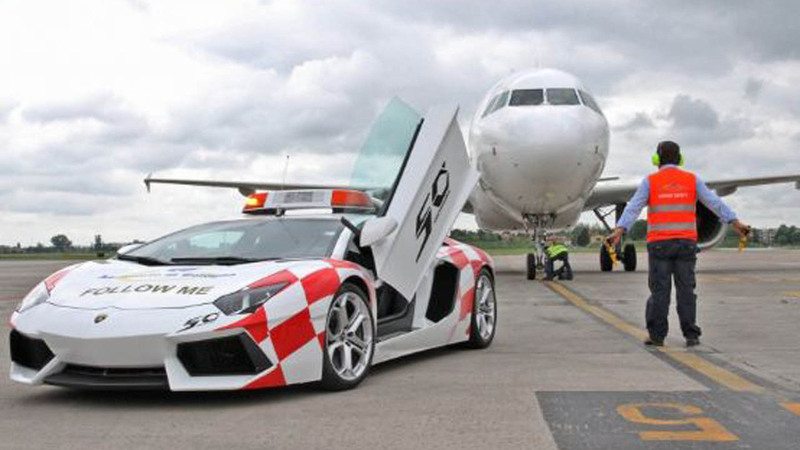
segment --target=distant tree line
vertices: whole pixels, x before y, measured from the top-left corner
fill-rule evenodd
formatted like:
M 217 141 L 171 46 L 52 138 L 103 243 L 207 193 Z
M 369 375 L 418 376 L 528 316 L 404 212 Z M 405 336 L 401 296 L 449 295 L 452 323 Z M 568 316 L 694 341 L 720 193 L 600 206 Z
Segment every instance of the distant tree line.
M 530 236 L 523 231 L 498 233 L 484 230 L 477 231 L 453 229 L 450 236 L 457 240 L 468 243 L 479 243 L 485 247 L 517 246 L 530 244 L 531 240 Z M 800 246 L 800 228 L 783 224 L 776 229 L 754 229 L 749 238 L 749 245 L 764 246 Z M 579 223 L 568 231 L 560 234 L 568 236 L 572 246 L 584 247 L 590 245 L 593 237 L 604 236 L 609 233 L 604 226 L 597 224 L 590 225 Z M 636 241 L 646 241 L 647 229 L 647 221 L 642 219 L 635 222 L 627 234 L 627 238 Z M 739 237 L 733 229 L 729 228 L 725 239 L 721 246 L 734 247 L 738 245 Z
M 800 229 L 795 226 L 788 226 L 782 223 L 777 229 L 775 233 L 774 240 L 774 244 L 780 246 L 800 246 Z
M 484 230 L 469 230 L 453 229 L 450 234 L 452 238 L 462 242 L 477 244 L 483 248 L 521 247 L 529 246 L 532 243 L 530 238 L 525 232 L 498 233 Z
M 40 242 L 35 245 L 29 246 L 22 246 L 20 242 L 15 245 L 0 245 L 0 254 L 27 253 L 64 253 L 68 252 L 81 253 L 113 253 L 126 243 L 108 243 L 104 242 L 100 234 L 95 235 L 92 243 L 82 246 L 73 244 L 72 240 L 65 234 L 58 234 L 50 237 L 50 245 L 46 245 Z

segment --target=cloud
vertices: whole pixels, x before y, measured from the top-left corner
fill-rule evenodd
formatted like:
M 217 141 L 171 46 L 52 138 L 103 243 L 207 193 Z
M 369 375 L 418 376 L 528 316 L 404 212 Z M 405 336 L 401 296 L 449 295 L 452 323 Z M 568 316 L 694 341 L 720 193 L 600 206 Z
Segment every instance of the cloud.
M 761 79 L 751 77 L 746 80 L 744 91 L 745 98 L 754 102 L 758 97 L 762 90 L 765 82 Z
M 9 116 L 12 112 L 17 107 L 17 103 L 10 100 L 6 100 L 0 99 L 0 124 L 4 123 L 8 120 Z
M 458 0 L 431 2 L 279 0 L 269 2 L 234 0 L 222 3 L 82 0 L 81 6 L 36 1 L 0 4 L 0 40 L 17 43 L 3 55 L 10 69 L 0 73 L 4 92 L 0 107 L 0 232 L 8 242 L 47 240 L 56 226 L 79 242 L 101 231 L 105 238 L 153 236 L 177 227 L 236 213 L 240 206 L 236 192 L 162 186 L 146 197 L 141 181 L 147 173 L 212 179 L 281 180 L 286 155 L 292 155 L 287 179 L 346 182 L 352 163 L 374 116 L 395 95 L 422 112 L 438 103 L 459 103 L 463 128 L 489 86 L 511 71 L 549 65 L 575 73 L 590 87 L 609 118 L 613 131 L 607 174 L 637 177 L 649 170 L 649 155 L 658 140 L 673 138 L 691 153 L 691 167 L 710 177 L 750 172 L 800 171 L 794 152 L 800 132 L 800 48 L 800 28 L 793 23 L 800 6 L 790 2 L 768 6 L 755 2 L 717 0 L 703 3 L 577 1 L 545 2 Z M 769 203 L 760 190 L 741 198 Z M 47 201 L 30 202 L 32 194 Z
M 671 122 L 670 134 L 674 135 L 676 140 L 680 142 L 686 142 L 693 145 L 702 145 L 710 143 L 722 144 L 735 139 L 740 140 L 745 140 L 754 136 L 755 132 L 753 124 L 745 117 L 732 116 L 721 119 L 715 109 L 707 102 L 701 99 L 696 99 L 684 94 L 678 94 L 674 99 L 665 117 Z
M 642 112 L 637 112 L 635 116 L 623 125 L 615 128 L 615 130 L 624 132 L 625 131 L 633 131 L 651 129 L 655 128 L 655 125 L 648 113 Z
M 694 99 L 686 95 L 677 95 L 673 101 L 667 116 L 673 122 L 673 126 L 678 129 L 685 128 L 715 129 L 719 124 L 719 120 L 716 111 L 705 101 L 698 99 Z
M 131 114 L 123 108 L 121 99 L 110 93 L 95 93 L 91 97 L 58 102 L 44 103 L 23 108 L 22 113 L 23 118 L 30 122 L 48 122 L 92 119 L 102 122 L 112 124 L 128 120 Z
M 57 216 L 87 216 L 98 213 L 102 210 L 118 209 L 121 205 L 110 202 L 104 202 L 104 204 L 98 204 L 98 199 L 93 195 L 83 195 L 73 192 L 43 192 L 33 189 L 27 189 L 0 196 L 8 212 L 13 213 L 44 213 Z

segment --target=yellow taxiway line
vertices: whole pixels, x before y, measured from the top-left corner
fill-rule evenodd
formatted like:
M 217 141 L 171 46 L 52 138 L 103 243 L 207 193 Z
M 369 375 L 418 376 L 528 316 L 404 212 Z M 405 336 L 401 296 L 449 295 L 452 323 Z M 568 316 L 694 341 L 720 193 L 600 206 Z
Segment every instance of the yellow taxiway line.
M 728 370 L 716 365 L 695 353 L 680 349 L 665 347 L 655 347 L 662 353 L 679 363 L 734 391 L 759 393 L 764 391 L 763 387 L 753 383 Z M 557 282 L 545 281 L 544 284 L 567 301 L 626 334 L 642 341 L 648 337 L 647 331 L 631 324 L 608 310 L 599 305 L 591 304 L 579 295 Z M 800 405 L 797 412 L 800 416 Z

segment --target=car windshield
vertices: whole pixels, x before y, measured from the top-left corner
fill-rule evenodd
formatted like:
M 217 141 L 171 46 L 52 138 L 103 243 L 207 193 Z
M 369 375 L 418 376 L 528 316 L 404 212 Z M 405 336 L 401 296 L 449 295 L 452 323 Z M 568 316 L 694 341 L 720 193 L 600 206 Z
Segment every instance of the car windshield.
M 163 264 L 186 263 L 231 264 L 274 259 L 317 258 L 329 256 L 343 227 L 339 221 L 334 218 L 320 219 L 280 217 L 261 220 L 241 220 L 209 223 L 189 228 L 158 239 L 118 257 L 122 259 Z

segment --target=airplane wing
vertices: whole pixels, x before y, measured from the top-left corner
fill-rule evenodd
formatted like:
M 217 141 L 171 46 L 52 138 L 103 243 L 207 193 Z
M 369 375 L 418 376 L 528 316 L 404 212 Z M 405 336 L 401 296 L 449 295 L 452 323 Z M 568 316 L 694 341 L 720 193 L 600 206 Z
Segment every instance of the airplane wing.
M 263 182 L 231 181 L 200 180 L 182 179 L 154 178 L 149 175 L 143 180 L 149 193 L 151 184 L 171 184 L 210 187 L 232 188 L 237 189 L 243 196 L 247 196 L 258 190 L 285 190 L 308 189 L 345 189 L 368 190 L 375 188 L 366 187 L 325 184 L 297 183 Z
M 586 203 L 584 210 L 592 210 L 601 206 L 626 203 L 637 189 L 639 183 L 619 183 L 605 182 L 601 179 L 593 191 Z M 715 190 L 720 197 L 732 194 L 740 187 L 785 183 L 795 182 L 795 188 L 800 190 L 800 174 L 745 178 L 737 178 L 714 180 L 706 180 L 706 185 L 711 189 Z

